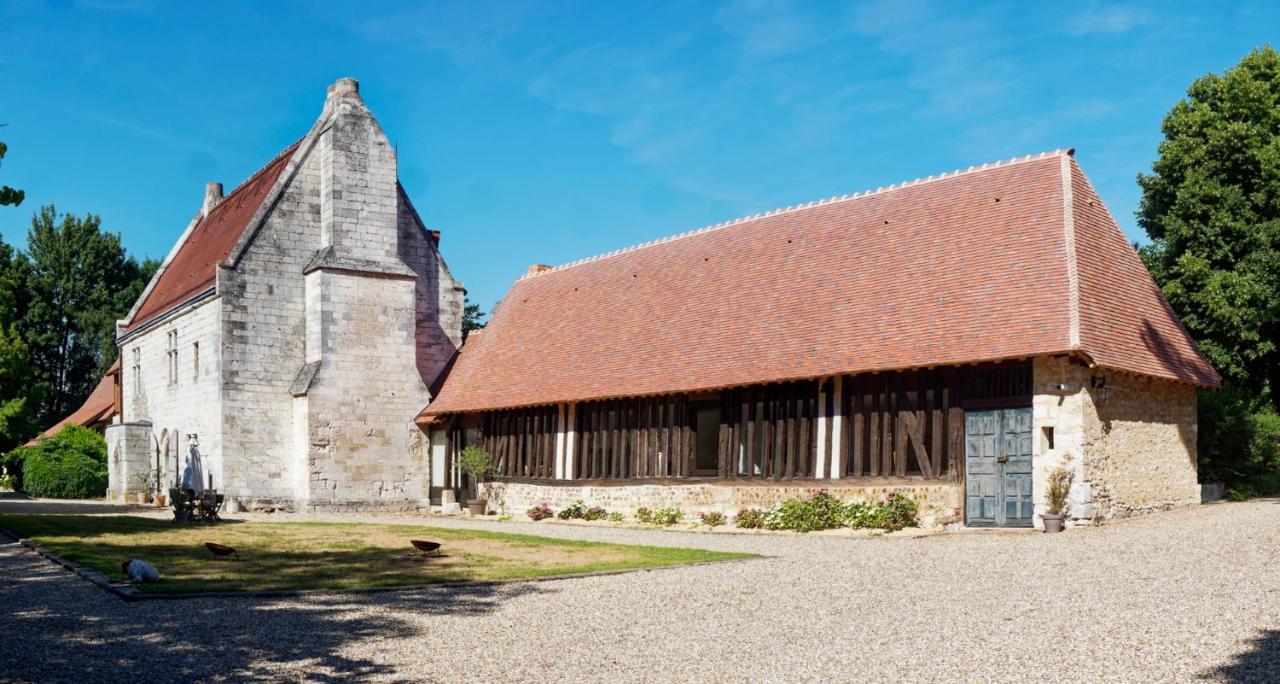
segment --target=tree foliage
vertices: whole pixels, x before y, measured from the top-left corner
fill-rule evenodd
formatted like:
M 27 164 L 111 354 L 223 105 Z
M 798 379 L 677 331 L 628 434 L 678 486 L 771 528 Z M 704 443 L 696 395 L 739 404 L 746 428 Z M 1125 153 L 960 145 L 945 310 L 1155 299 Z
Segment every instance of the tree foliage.
M 464 297 L 464 305 L 461 326 L 462 338 L 464 342 L 471 332 L 484 328 L 486 324 L 484 320 L 485 316 L 479 304 L 472 303 Z
M 25 197 L 25 192 L 5 185 L 0 186 L 0 206 L 16 206 L 21 204 Z M 0 141 L 0 160 L 2 160 L 7 152 L 7 145 Z
M 33 410 L 40 397 L 33 386 L 29 351 L 17 325 L 17 305 L 20 283 L 13 249 L 0 237 L 0 454 L 5 452 L 21 443 L 36 431 L 37 426 Z
M 1225 387 L 1221 394 L 1201 398 L 1201 457 L 1210 477 L 1243 477 L 1249 472 L 1276 466 L 1257 462 L 1250 454 L 1261 453 L 1250 445 L 1255 426 L 1270 424 L 1254 415 L 1275 413 L 1275 393 L 1280 383 L 1280 233 L 1280 55 L 1269 46 L 1255 50 L 1223 74 L 1208 74 L 1194 81 L 1183 100 L 1177 103 L 1163 121 L 1164 138 L 1151 173 L 1138 176 L 1143 193 L 1137 219 L 1153 242 L 1140 250 L 1145 263 L 1209 361 L 1223 374 Z
M 35 214 L 27 238 L 27 251 L 11 256 L 0 277 L 0 297 L 8 298 L 9 325 L 0 335 L 0 406 L 19 398 L 29 403 L 35 425 L 51 425 L 79 406 L 115 358 L 114 323 L 127 312 L 156 268 L 155 261 L 141 263 L 126 254 L 117 234 L 102 231 L 99 216 L 58 214 L 53 206 L 43 207 Z M 10 359 L 25 357 L 26 376 L 8 384 L 5 380 L 6 348 L 11 348 Z M 28 431 L 19 438 L 29 438 L 33 431 Z M 15 360 L 8 367 L 19 367 Z

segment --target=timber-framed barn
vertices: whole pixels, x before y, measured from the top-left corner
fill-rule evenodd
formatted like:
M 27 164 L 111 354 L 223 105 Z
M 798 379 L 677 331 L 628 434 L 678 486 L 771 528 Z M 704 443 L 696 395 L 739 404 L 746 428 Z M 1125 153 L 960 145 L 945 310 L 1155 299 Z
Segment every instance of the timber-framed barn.
M 481 444 L 500 475 L 488 487 L 491 499 L 513 511 L 543 500 L 560 507 L 578 498 L 616 510 L 673 506 L 696 510 L 765 506 L 821 485 L 844 497 L 877 498 L 894 489 L 918 499 L 930 522 L 1001 526 L 1037 526 L 1048 472 L 1061 465 L 1073 473 L 1069 513 L 1075 524 L 1199 502 L 1196 468 L 1196 389 L 1220 384 L 1068 150 L 1035 155 L 754 216 L 554 268 L 536 265 L 514 285 L 482 332 L 472 334 L 439 394 L 417 419 L 433 435 L 435 494 L 463 485 L 450 460 L 467 444 Z

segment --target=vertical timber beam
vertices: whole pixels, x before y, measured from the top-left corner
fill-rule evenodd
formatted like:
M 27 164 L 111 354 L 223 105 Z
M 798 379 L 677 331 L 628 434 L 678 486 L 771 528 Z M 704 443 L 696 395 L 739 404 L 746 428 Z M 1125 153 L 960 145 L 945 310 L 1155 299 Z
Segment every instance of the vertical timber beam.
M 827 466 L 827 407 L 826 378 L 819 378 L 818 382 L 816 431 L 816 450 L 813 476 L 820 479 Z
M 844 441 L 843 432 L 844 426 L 843 375 L 836 375 L 833 380 L 833 399 L 832 403 L 833 413 L 831 420 L 831 445 L 829 478 L 835 479 L 842 476 L 841 466 L 844 462 L 844 453 L 843 449 Z

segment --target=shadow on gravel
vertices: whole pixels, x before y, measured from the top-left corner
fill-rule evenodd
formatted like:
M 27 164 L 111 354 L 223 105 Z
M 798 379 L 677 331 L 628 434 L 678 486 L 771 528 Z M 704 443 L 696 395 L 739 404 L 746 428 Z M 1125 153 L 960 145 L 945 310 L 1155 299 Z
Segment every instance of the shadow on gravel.
M 80 604 L 54 598 L 70 578 L 58 570 L 0 581 L 0 605 L 7 607 L 0 618 L 5 634 L 0 650 L 5 679 L 44 681 L 117 681 L 146 678 L 160 681 L 288 679 L 329 682 L 395 678 L 395 669 L 358 655 L 339 653 L 351 646 L 356 653 L 376 653 L 382 638 L 415 638 L 420 627 L 394 616 L 399 612 L 465 617 L 489 614 L 508 600 L 524 595 L 556 591 L 538 583 L 463 587 L 347 597 L 314 597 L 286 600 L 243 599 L 126 604 L 106 595 Z
M 1269 682 L 1276 681 L 1277 673 L 1280 673 L 1280 630 L 1266 630 L 1263 634 L 1253 640 L 1249 649 L 1234 656 L 1231 662 L 1205 672 L 1202 676 L 1230 682 Z

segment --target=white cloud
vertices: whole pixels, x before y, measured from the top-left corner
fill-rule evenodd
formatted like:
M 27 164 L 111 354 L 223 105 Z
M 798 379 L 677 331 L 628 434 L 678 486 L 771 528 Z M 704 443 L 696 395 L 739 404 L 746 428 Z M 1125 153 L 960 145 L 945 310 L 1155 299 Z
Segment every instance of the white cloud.
M 1144 10 L 1116 5 L 1101 6 L 1094 4 L 1084 9 L 1071 11 L 1072 16 L 1065 29 L 1068 35 L 1079 36 L 1102 33 L 1109 34 L 1123 33 L 1139 25 L 1147 23 L 1152 19 L 1151 15 Z

